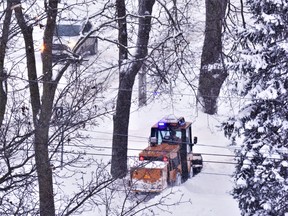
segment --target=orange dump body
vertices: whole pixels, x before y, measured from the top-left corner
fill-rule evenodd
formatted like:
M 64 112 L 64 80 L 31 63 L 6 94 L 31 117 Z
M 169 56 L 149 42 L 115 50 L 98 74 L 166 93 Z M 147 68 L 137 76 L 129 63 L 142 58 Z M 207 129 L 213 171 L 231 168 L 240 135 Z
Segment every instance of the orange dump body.
M 142 157 L 143 157 L 144 160 L 152 160 L 163 161 L 163 160 L 165 156 L 167 159 L 177 157 L 177 152 L 178 152 L 180 148 L 179 145 L 171 145 L 166 143 L 162 143 L 164 144 L 154 146 L 150 146 L 145 149 L 141 152 L 139 154 L 139 158 Z
M 179 150 L 179 145 L 171 145 L 165 143 L 155 146 L 150 146 L 145 149 L 139 153 L 139 158 L 143 157 L 141 163 L 136 166 L 132 167 L 130 172 L 131 178 L 131 187 L 133 191 L 142 192 L 160 192 L 165 189 L 168 185 L 167 172 L 168 172 L 169 160 L 173 158 L 177 157 L 177 153 Z
M 149 168 L 151 169 L 143 168 L 138 168 L 133 171 L 132 176 L 133 179 L 142 180 L 146 182 L 153 183 L 157 182 L 162 176 L 162 169 L 160 168 Z
M 138 192 L 160 192 L 163 190 L 167 187 L 167 170 L 168 162 L 156 161 L 149 163 L 145 162 L 141 164 L 139 164 L 139 167 L 133 167 L 131 170 L 131 178 L 130 185 L 133 191 Z

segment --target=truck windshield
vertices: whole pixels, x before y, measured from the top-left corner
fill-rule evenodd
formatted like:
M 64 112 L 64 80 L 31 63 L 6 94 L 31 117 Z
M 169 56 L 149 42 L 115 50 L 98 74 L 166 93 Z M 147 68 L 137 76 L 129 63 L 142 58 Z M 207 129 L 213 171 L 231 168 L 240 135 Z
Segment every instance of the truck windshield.
M 156 137 L 157 141 L 157 145 L 158 143 L 159 145 L 163 142 L 169 142 L 173 143 L 173 141 L 177 140 L 181 140 L 181 131 L 174 130 L 168 129 L 170 128 L 165 129 L 161 129 L 161 130 L 153 128 L 151 132 L 151 137 Z
M 56 36 L 60 36 L 58 37 L 64 36 L 68 36 L 72 37 L 75 36 L 79 36 L 81 31 L 81 25 L 76 25 L 60 24 L 56 26 L 54 34 Z

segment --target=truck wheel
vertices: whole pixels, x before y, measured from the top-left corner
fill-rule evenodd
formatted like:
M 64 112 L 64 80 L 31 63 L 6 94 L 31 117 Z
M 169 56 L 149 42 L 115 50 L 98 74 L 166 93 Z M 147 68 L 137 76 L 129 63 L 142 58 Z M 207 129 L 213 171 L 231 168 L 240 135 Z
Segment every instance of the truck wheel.
M 189 178 L 192 178 L 194 175 L 194 170 L 192 166 L 190 167 Z
M 198 167 L 194 168 L 194 175 L 196 175 L 201 172 L 202 167 L 201 169 L 201 167 Z
M 175 184 L 173 185 L 177 186 L 181 185 L 181 174 L 179 172 L 176 174 L 176 177 Z

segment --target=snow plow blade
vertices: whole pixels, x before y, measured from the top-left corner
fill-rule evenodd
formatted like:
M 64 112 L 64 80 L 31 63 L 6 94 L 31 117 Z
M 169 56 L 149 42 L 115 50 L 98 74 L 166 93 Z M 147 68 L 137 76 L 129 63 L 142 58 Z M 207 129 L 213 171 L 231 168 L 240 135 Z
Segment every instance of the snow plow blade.
M 137 192 L 141 192 L 146 193 L 150 192 L 153 193 L 157 193 L 163 191 L 168 186 L 167 183 L 167 163 L 158 161 L 154 161 L 152 162 L 144 163 L 136 167 L 132 167 L 130 171 L 130 187 L 132 191 Z

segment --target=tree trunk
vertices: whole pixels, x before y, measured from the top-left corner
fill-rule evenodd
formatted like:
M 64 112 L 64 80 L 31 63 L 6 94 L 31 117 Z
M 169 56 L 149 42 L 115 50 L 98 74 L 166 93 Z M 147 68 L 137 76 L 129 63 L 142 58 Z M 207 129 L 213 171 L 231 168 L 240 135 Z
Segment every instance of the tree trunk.
M 149 36 L 151 28 L 151 18 L 152 10 L 155 0 L 139 0 L 139 14 L 140 16 L 139 21 L 138 34 L 136 47 L 136 53 L 133 62 L 130 63 L 125 71 L 120 69 L 118 97 L 117 96 L 116 111 L 113 121 L 114 131 L 113 130 L 112 152 L 111 171 L 111 175 L 115 178 L 121 178 L 125 176 L 127 172 L 127 158 L 128 136 L 128 132 L 130 112 L 132 93 L 133 86 L 135 81 L 135 77 L 141 68 L 145 57 L 147 56 L 148 50 L 147 45 L 148 47 Z
M 11 7 L 11 2 L 7 0 L 7 8 L 5 11 L 5 16 L 2 29 L 2 33 L 0 43 L 0 128 L 1 128 L 3 121 L 5 113 L 7 100 L 7 83 L 6 78 L 7 80 L 7 75 L 4 68 L 4 62 L 9 33 L 9 29 L 10 25 L 12 12 Z
M 147 105 L 147 98 L 146 85 L 147 87 L 146 78 L 146 67 L 143 63 L 142 68 L 138 75 L 139 83 L 138 97 L 139 107 L 142 107 Z
M 120 45 L 119 46 L 119 68 L 120 68 L 123 61 L 123 60 L 128 58 L 128 52 L 127 47 L 128 43 L 127 32 L 126 10 L 125 0 L 116 0 L 116 6 L 118 21 L 118 41 Z
M 47 21 L 43 39 L 44 46 L 45 48 L 42 54 L 43 72 L 43 88 L 42 101 L 40 101 L 40 92 L 38 84 L 33 37 L 33 27 L 26 23 L 21 7 L 15 7 L 15 14 L 22 33 L 24 37 L 27 62 L 27 69 L 29 82 L 30 96 L 32 107 L 34 127 L 35 127 L 35 139 L 34 143 L 35 153 L 35 159 L 37 175 L 39 187 L 40 213 L 41 216 L 55 216 L 55 211 L 53 187 L 53 181 L 48 149 L 49 132 L 50 122 L 53 106 L 53 101 L 57 85 L 52 81 L 52 43 L 57 13 L 57 8 L 58 0 L 49 0 L 46 6 L 47 17 Z M 20 0 L 12 0 L 15 5 L 20 4 Z
M 114 129 L 113 134 L 113 143 L 112 156 L 111 169 L 111 173 L 114 178 L 121 178 L 125 176 L 127 172 L 127 158 L 128 136 L 128 131 L 130 112 L 132 94 L 132 90 L 135 78 L 131 76 L 128 80 L 127 78 L 121 80 L 119 87 L 116 109 L 116 114 L 114 115 L 113 122 Z
M 222 29 L 225 16 L 225 12 L 227 7 L 228 1 L 226 0 L 206 0 L 206 17 L 205 36 L 203 48 L 202 52 L 200 74 L 199 78 L 198 97 L 201 106 L 203 107 L 203 111 L 208 114 L 215 114 L 217 111 L 217 99 L 219 95 L 221 87 L 227 76 L 228 75 L 223 63 L 222 46 Z
M 43 41 L 45 48 L 42 54 L 42 63 L 43 67 L 42 71 L 44 84 L 43 85 L 42 102 L 40 115 L 38 124 L 35 133 L 35 157 L 37 169 L 39 187 L 40 205 L 40 215 L 54 216 L 55 212 L 54 197 L 53 188 L 52 167 L 50 163 L 48 148 L 49 132 L 51 116 L 52 116 L 53 104 L 55 96 L 55 92 L 57 87 L 57 83 L 53 81 L 52 74 L 52 51 L 53 33 L 55 28 L 57 12 L 58 0 L 49 0 L 47 7 L 47 20 L 45 29 L 44 34 Z

